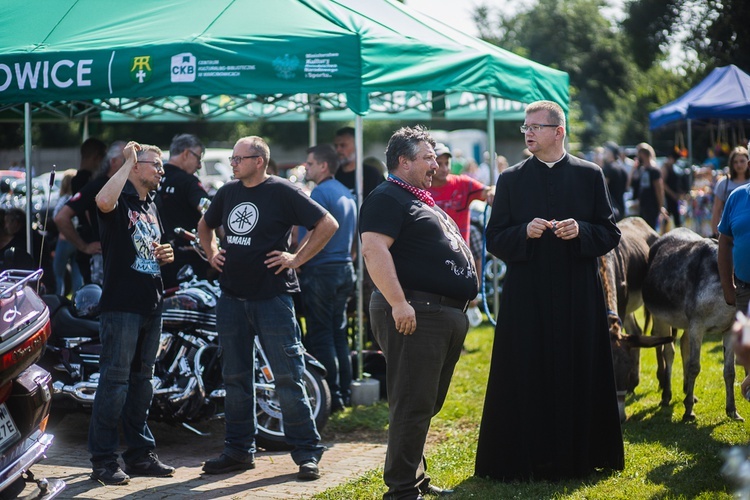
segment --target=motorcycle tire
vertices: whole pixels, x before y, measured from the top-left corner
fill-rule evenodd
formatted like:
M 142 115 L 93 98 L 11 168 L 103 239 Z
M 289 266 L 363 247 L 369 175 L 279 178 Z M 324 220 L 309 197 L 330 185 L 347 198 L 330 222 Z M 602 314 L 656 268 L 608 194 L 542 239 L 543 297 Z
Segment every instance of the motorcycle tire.
M 267 451 L 287 451 L 294 447 L 286 443 L 284 435 L 282 418 L 278 400 L 275 394 L 266 391 L 256 390 L 256 407 L 257 425 L 256 446 Z M 303 379 L 318 433 L 324 428 L 330 415 L 331 399 L 330 391 L 326 381 L 318 371 L 306 368 L 303 374 Z

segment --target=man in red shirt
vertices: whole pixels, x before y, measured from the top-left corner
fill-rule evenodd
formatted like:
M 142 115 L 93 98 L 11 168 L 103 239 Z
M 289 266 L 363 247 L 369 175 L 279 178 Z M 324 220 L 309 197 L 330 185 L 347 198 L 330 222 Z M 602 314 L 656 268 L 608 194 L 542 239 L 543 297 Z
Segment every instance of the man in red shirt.
M 461 234 L 469 246 L 475 261 L 475 266 L 478 273 L 482 273 L 482 250 L 481 237 L 470 238 L 471 226 L 469 205 L 474 200 L 483 200 L 491 205 L 494 198 L 495 186 L 487 186 L 467 175 L 456 175 L 451 173 L 451 165 L 452 153 L 444 143 L 437 143 L 434 148 L 437 159 L 438 168 L 432 179 L 432 185 L 428 189 L 436 204 L 455 221 Z M 472 326 L 478 326 L 481 322 L 481 314 L 477 307 L 478 303 L 476 299 L 471 302 L 471 306 L 467 312 Z
M 495 186 L 485 186 L 480 182 L 468 176 L 451 174 L 451 161 L 452 155 L 448 147 L 442 143 L 437 143 L 434 149 L 437 157 L 438 170 L 432 177 L 432 186 L 428 189 L 436 204 L 455 221 L 466 242 L 469 243 L 470 225 L 470 213 L 469 206 L 472 200 L 483 200 L 492 205 L 495 190 Z

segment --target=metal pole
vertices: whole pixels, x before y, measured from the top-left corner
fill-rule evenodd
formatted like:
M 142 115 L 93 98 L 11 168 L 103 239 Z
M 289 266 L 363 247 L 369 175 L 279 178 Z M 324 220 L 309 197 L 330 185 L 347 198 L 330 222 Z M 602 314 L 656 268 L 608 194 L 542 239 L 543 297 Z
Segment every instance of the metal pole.
M 357 253 L 357 264 L 358 268 L 357 275 L 357 353 L 357 380 L 362 380 L 363 376 L 363 352 L 364 334 L 363 330 L 364 310 L 363 283 L 364 263 L 360 243 L 360 247 Z M 355 181 L 358 211 L 362 204 L 363 198 L 363 120 L 361 115 L 357 114 L 355 117 L 355 140 L 356 160 Z
M 692 120 L 688 118 L 687 123 L 687 133 L 688 149 L 689 165 L 692 166 L 693 164 L 693 158 L 692 135 Z
M 31 113 L 30 102 L 25 102 L 24 107 L 24 151 L 26 194 L 26 227 L 27 251 L 34 261 L 32 234 L 31 227 L 33 200 L 32 191 L 32 175 L 31 152 L 32 148 L 31 127 Z
M 309 146 L 311 147 L 317 145 L 317 102 L 315 98 L 316 94 L 308 94 L 308 106 L 309 112 L 308 116 L 309 132 Z
M 491 181 L 494 185 L 497 181 L 497 167 L 495 147 L 495 136 L 494 113 L 492 102 L 492 96 L 486 93 L 487 107 L 487 130 L 491 167 Z M 492 266 L 493 294 L 493 316 L 497 319 L 499 312 L 499 281 L 498 264 L 496 258 L 487 259 L 487 263 Z M 485 272 L 483 268 L 482 272 Z

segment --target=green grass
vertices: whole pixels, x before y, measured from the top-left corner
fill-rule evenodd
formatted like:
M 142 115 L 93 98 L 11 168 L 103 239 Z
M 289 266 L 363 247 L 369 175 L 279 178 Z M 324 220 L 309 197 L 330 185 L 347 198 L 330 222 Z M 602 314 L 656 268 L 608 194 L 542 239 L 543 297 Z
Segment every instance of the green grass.
M 682 363 L 678 348 L 672 380 L 674 394 L 672 404 L 665 408 L 659 406 L 660 394 L 655 376 L 656 369 L 654 349 L 644 350 L 641 356 L 641 381 L 634 394 L 627 398 L 628 421 L 623 425 L 626 467 L 622 472 L 591 477 L 584 481 L 517 483 L 505 484 L 473 477 L 474 459 L 493 339 L 493 329 L 487 325 L 469 331 L 466 343 L 467 351 L 459 361 L 444 409 L 432 420 L 427 457 L 433 482 L 439 486 L 456 488 L 454 499 L 492 500 L 507 499 L 732 499 L 732 487 L 721 477 L 722 451 L 730 446 L 748 444 L 750 423 L 730 420 L 725 414 L 721 337 L 712 335 L 705 339 L 702 351 L 702 370 L 697 382 L 695 393 L 699 400 L 695 407 L 697 422 L 683 423 Z M 387 425 L 387 405 L 381 403 L 372 407 L 349 409 L 334 416 L 325 430 L 326 437 L 334 436 L 336 440 L 365 439 L 384 442 Z M 381 498 L 386 489 L 382 483 L 382 466 L 353 482 L 327 491 L 313 498 L 332 500 Z M 750 407 L 739 394 L 739 375 L 735 389 L 739 413 L 750 418 Z

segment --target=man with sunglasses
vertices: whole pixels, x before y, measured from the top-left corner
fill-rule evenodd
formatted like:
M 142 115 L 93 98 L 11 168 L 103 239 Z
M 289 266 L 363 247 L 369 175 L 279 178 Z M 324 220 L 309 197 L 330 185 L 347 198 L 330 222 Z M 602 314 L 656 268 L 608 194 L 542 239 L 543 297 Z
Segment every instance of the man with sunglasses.
M 192 249 L 189 242 L 174 235 L 174 228 L 179 227 L 194 232 L 202 214 L 201 210 L 208 198 L 207 192 L 195 174 L 202 166 L 204 147 L 198 137 L 192 134 L 181 134 L 174 137 L 170 146 L 170 156 L 168 162 L 164 164 L 164 174 L 159 190 L 157 202 L 164 226 L 164 241 L 170 243 L 175 249 L 175 262 L 162 268 L 162 275 L 166 289 L 177 286 L 177 273 L 185 265 L 190 265 L 199 279 L 205 279 L 210 266 Z
M 100 358 L 100 376 L 90 423 L 88 444 L 93 469 L 91 479 L 110 485 L 127 484 L 130 475 L 165 477 L 173 475 L 175 468 L 162 463 L 154 453 L 155 441 L 147 423 L 153 393 L 152 378 L 162 325 L 161 317 L 163 288 L 159 267 L 174 260 L 171 245 L 160 243 L 162 229 L 153 197 L 163 174 L 161 150 L 155 146 L 129 142 L 123 151 L 125 162 L 95 196 L 104 260 L 104 276 L 101 299 L 100 336 L 102 347 Z M 120 422 L 127 447 L 122 456 L 125 466 L 124 473 L 117 461 Z

